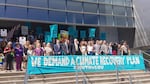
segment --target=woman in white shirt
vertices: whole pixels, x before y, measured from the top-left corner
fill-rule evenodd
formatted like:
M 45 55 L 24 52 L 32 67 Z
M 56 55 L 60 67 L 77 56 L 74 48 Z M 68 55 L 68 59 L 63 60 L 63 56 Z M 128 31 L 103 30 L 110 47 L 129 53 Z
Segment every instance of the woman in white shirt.
M 31 45 L 29 45 L 27 52 L 27 56 L 33 56 L 33 46 Z
M 121 54 L 124 55 L 129 55 L 130 53 L 129 47 L 125 41 L 121 47 Z
M 110 42 L 108 46 L 108 55 L 112 55 L 112 42 Z
M 28 56 L 33 56 L 33 46 L 29 44 L 26 52 L 26 56 L 25 54 L 24 57 L 25 62 L 23 64 L 23 68 L 26 69 Z
M 82 41 L 81 40 L 80 46 L 80 50 L 82 55 L 87 55 L 87 47 L 86 42 Z
M 51 43 L 47 43 L 46 47 L 44 48 L 45 52 L 44 56 L 45 54 L 45 56 L 49 56 L 54 54 L 53 50 L 50 44 Z
M 94 46 L 92 42 L 93 41 L 89 41 L 87 47 L 88 56 L 89 55 L 94 55 Z

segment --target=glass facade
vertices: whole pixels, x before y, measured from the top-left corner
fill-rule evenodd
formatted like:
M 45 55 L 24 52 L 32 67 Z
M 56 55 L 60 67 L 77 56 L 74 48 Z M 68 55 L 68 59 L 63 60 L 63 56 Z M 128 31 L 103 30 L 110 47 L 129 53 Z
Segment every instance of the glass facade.
M 0 0 L 0 18 L 2 17 L 26 20 L 31 20 L 45 22 L 43 21 L 50 22 L 65 23 L 83 25 L 105 26 L 122 27 L 134 27 L 134 20 L 133 9 L 132 0 Z

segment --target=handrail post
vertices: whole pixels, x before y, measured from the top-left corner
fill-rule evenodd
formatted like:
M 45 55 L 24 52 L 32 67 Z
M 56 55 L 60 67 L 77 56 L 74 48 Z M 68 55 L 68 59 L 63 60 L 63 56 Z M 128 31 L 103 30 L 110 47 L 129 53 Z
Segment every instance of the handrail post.
M 26 68 L 27 66 L 24 79 L 24 84 L 28 84 L 28 76 L 29 78 L 28 71 L 28 62 L 27 60 L 27 64 Z M 28 59 L 30 59 L 30 56 L 28 56 Z
M 87 84 L 87 82 L 85 78 L 83 80 L 83 84 Z
M 76 63 L 76 84 L 78 84 L 78 65 Z
M 77 65 L 79 64 L 75 61 L 76 67 L 76 84 L 78 84 L 80 82 L 78 81 L 79 79 L 78 75 L 79 76 L 78 70 L 80 70 L 80 71 L 83 76 L 83 82 L 84 84 L 88 84 L 88 79 L 85 75 L 80 66 L 81 65 Z
M 28 84 L 28 76 L 29 76 L 27 72 L 27 68 L 26 71 L 24 79 L 24 84 Z
M 129 74 L 129 78 L 130 84 L 132 84 L 132 79 L 131 74 Z
M 117 77 L 116 81 L 119 82 L 119 73 L 118 68 L 118 64 L 116 62 L 116 79 Z

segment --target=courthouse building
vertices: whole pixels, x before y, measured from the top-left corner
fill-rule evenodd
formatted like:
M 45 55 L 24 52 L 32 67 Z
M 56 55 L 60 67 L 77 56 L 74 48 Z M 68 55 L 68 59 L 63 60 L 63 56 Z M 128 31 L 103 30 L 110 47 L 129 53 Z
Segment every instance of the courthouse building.
M 58 32 L 60 32 L 60 30 L 64 30 L 68 31 L 70 27 L 71 28 L 74 28 L 75 32 L 77 32 L 76 38 L 81 39 L 83 38 L 86 39 L 90 38 L 97 39 L 107 40 L 108 42 L 112 41 L 113 42 L 120 42 L 121 40 L 125 40 L 129 43 L 130 47 L 133 47 L 134 43 L 135 33 L 136 28 L 135 27 L 135 20 L 133 10 L 134 12 L 133 5 L 133 1 L 131 0 L 0 0 L 0 29 L 5 28 L 10 29 L 15 25 L 19 24 L 24 25 L 29 27 L 29 31 L 32 31 L 31 30 L 36 32 L 37 28 L 41 28 L 41 32 L 44 33 L 45 31 L 49 31 L 49 25 L 57 24 L 58 26 Z M 96 30 L 94 35 L 91 36 L 89 31 L 91 28 Z

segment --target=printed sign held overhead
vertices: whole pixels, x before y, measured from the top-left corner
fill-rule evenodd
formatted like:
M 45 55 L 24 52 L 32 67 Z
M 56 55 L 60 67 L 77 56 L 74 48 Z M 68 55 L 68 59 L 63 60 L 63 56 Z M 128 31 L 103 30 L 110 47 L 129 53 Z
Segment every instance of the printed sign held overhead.
M 2 37 L 6 37 L 7 35 L 7 29 L 0 29 L 0 33 Z
M 22 35 L 28 35 L 28 26 L 21 26 L 21 31 Z
M 58 36 L 58 25 L 56 24 L 52 25 L 50 25 L 50 33 L 52 38 L 57 38 Z

